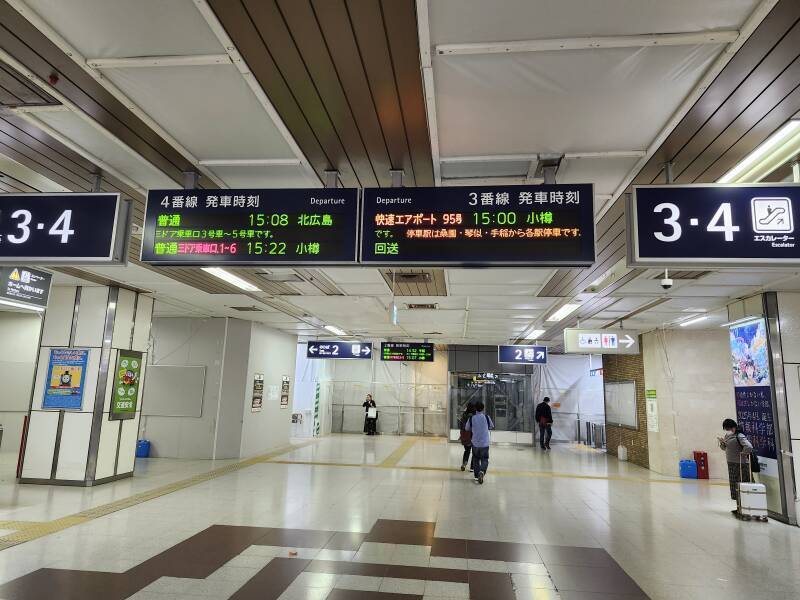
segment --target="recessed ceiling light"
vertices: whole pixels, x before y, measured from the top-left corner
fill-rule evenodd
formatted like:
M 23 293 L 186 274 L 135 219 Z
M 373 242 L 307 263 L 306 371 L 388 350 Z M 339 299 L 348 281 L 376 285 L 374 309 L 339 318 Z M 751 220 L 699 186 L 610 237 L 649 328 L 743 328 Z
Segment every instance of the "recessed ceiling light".
M 581 304 L 575 303 L 567 303 L 562 306 L 552 314 L 546 319 L 549 322 L 557 322 L 562 320 L 581 306 Z
M 727 173 L 719 179 L 717 183 L 731 183 L 758 182 L 800 152 L 800 120 L 790 120 Z
M 325 325 L 324 328 L 325 329 L 333 334 L 342 336 L 347 335 L 346 332 L 333 325 Z
M 0 304 L 17 308 L 25 309 L 30 310 L 37 312 L 42 312 L 46 309 L 44 307 L 34 306 L 25 304 L 3 299 L 0 299 Z
M 701 316 L 694 318 L 684 321 L 678 324 L 682 327 L 688 326 L 702 321 L 707 319 L 709 317 L 705 316 Z
M 523 339 L 537 339 L 544 334 L 546 330 L 542 329 L 533 329 L 525 334 L 524 333 Z
M 258 287 L 239 277 L 221 268 L 215 267 L 204 267 L 202 270 L 240 289 L 251 292 L 257 292 L 261 291 Z

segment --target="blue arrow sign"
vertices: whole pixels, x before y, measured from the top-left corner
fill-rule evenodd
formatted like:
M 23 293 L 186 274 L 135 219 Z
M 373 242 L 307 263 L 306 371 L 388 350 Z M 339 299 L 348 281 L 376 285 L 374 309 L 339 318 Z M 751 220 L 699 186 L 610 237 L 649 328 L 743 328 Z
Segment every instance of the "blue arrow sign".
M 523 345 L 503 345 L 498 347 L 498 363 L 527 364 L 547 364 L 547 350 L 546 346 Z
M 372 359 L 372 342 L 348 341 L 309 341 L 307 344 L 307 358 L 312 359 Z

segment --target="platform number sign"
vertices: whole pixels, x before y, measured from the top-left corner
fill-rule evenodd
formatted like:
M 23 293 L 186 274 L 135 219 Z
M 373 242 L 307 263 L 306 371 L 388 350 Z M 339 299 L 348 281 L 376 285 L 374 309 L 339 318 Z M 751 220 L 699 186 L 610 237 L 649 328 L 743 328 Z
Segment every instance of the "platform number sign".
M 800 186 L 791 184 L 769 185 L 710 184 L 706 185 L 686 185 L 636 186 L 627 207 L 628 231 L 628 266 L 659 266 L 688 265 L 701 268 L 747 265 L 775 266 L 800 265 L 800 248 L 795 232 L 794 216 L 800 208 Z
M 128 227 L 127 218 L 128 202 L 121 201 L 119 194 L 94 193 L 64 194 L 0 194 L 0 263 L 55 263 L 88 264 L 124 262 L 127 252 Z

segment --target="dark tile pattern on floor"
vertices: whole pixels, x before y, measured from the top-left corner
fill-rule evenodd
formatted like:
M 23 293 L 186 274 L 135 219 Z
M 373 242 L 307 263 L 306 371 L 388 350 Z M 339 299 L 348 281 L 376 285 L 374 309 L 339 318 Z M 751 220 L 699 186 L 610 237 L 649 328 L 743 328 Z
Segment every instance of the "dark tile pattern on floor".
M 204 579 L 249 547 L 257 545 L 356 551 L 365 541 L 395 544 L 430 545 L 432 556 L 494 560 L 513 562 L 544 563 L 563 600 L 646 600 L 647 596 L 604 549 L 540 545 L 433 537 L 435 522 L 377 520 L 369 534 L 360 533 L 218 525 L 210 527 L 123 573 L 112 573 L 43 568 L 0 586 L 0 598 L 7 600 L 36 600 L 53 597 L 54 590 L 58 590 L 58 600 L 125 600 L 163 576 L 196 579 Z M 464 583 L 469 583 L 471 600 L 515 600 L 511 574 L 442 568 L 275 557 L 233 595 L 232 600 L 276 600 L 302 571 Z M 326 600 L 418 600 L 421 596 L 335 589 Z

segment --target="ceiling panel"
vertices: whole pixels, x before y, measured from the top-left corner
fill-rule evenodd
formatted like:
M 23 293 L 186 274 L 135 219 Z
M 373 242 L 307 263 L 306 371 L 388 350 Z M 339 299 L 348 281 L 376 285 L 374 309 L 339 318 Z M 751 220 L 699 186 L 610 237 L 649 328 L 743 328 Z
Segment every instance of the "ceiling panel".
M 190 0 L 92 0 L 25 0 L 26 4 L 67 39 L 85 58 L 102 58 L 168 55 L 221 54 L 225 51 Z M 91 35 L 92 30 L 103 34 Z
M 495 285 L 477 284 L 472 283 L 468 284 L 456 284 L 454 283 L 450 285 L 449 290 L 452 295 L 471 296 L 475 295 L 480 296 L 494 295 L 513 296 L 535 296 L 541 287 L 540 285 L 529 285 L 507 286 L 500 284 Z
M 230 188 L 313 188 L 320 187 L 320 182 L 316 179 L 312 179 L 301 166 L 214 166 L 209 169 Z
M 447 277 L 450 284 L 477 284 L 481 285 L 490 284 L 496 284 L 512 286 L 518 285 L 543 284 L 553 274 L 553 269 L 503 268 L 469 269 L 447 268 Z
M 293 152 L 239 73 L 233 65 L 108 69 L 103 73 L 133 101 L 199 159 L 255 159 L 294 158 Z
M 477 309 L 481 308 L 494 309 L 529 310 L 545 310 L 559 300 L 558 298 L 536 297 L 521 297 L 501 295 L 478 295 L 469 294 L 470 309 Z

